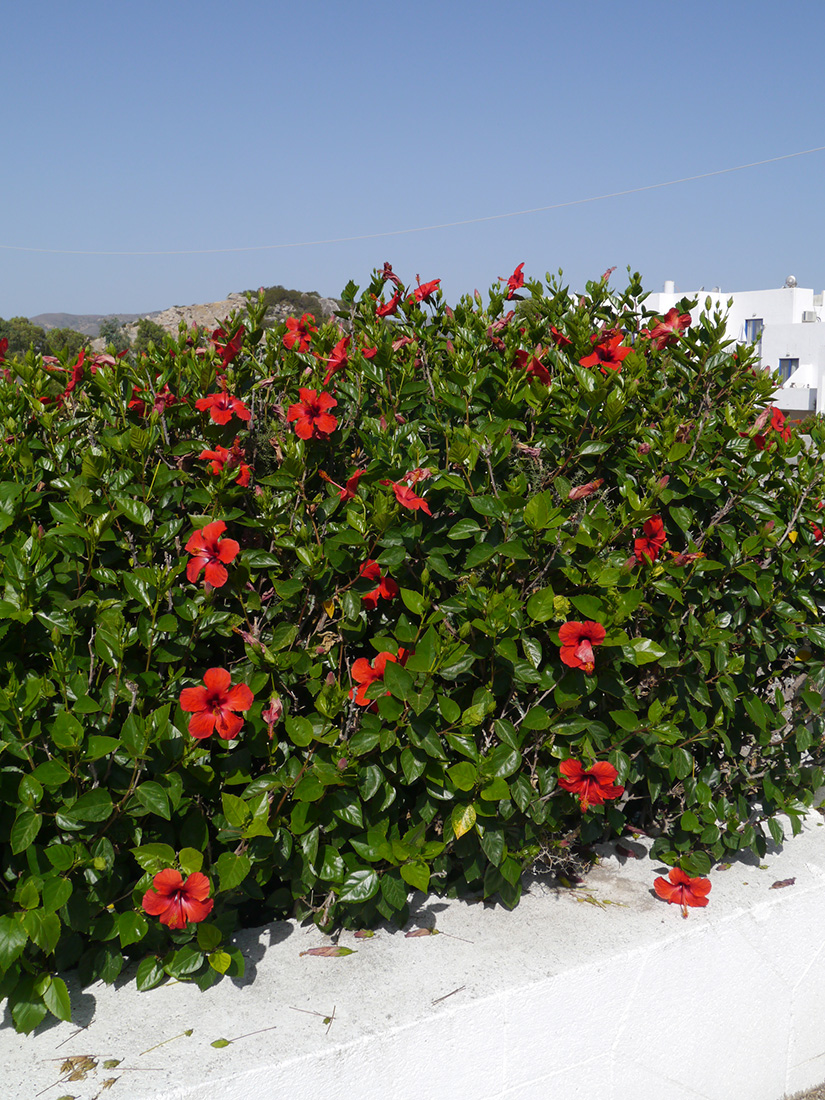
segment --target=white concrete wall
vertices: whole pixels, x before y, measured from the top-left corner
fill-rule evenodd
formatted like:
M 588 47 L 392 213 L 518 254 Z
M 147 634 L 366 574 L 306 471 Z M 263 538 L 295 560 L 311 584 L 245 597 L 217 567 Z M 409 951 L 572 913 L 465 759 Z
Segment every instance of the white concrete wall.
M 173 982 L 141 995 L 129 980 L 76 990 L 76 1019 L 19 1037 L 6 1020 L 0 1030 L 1 1100 L 58 1100 L 321 1100 L 777 1100 L 825 1081 L 825 827 L 819 814 L 809 816 L 802 833 L 762 860 L 735 860 L 712 871 L 708 907 L 689 910 L 689 920 L 653 894 L 653 881 L 667 870 L 647 857 L 643 844 L 626 838 L 621 859 L 604 848 L 602 862 L 576 891 L 548 880 L 534 880 L 517 910 L 418 896 L 409 928 L 435 926 L 444 934 L 412 938 L 387 927 L 366 940 L 344 931 L 338 941 L 356 952 L 341 958 L 308 957 L 306 950 L 329 942 L 316 928 L 281 922 L 237 936 L 249 970 L 245 981 L 224 980 L 203 994 L 190 984 Z M 84 1078 L 70 1082 L 63 1060 L 87 1056 L 94 1060 Z

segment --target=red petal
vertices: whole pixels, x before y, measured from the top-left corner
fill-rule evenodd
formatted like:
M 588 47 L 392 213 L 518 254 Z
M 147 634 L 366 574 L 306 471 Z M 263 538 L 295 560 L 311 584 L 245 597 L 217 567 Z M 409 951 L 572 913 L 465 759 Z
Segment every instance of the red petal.
M 238 684 L 229 691 L 224 705 L 229 709 L 235 711 L 246 711 L 251 707 L 254 701 L 254 696 L 247 684 Z
M 196 712 L 203 711 L 207 706 L 207 702 L 209 693 L 205 687 L 201 686 L 184 688 L 181 692 L 179 702 L 182 709 L 187 712 Z
M 216 733 L 223 739 L 230 740 L 235 738 L 243 725 L 243 720 L 240 716 L 230 712 L 222 710 L 216 721 Z
M 237 541 L 230 539 L 224 539 L 219 543 L 218 550 L 218 555 L 222 563 L 231 563 L 240 551 L 240 546 Z
M 225 668 L 209 668 L 204 675 L 204 683 L 209 692 L 225 694 L 230 687 L 231 681 L 230 673 Z
M 214 714 L 208 711 L 202 710 L 191 717 L 188 724 L 188 732 L 194 737 L 198 739 L 204 739 L 210 736 L 214 730 L 216 720 Z
M 205 567 L 205 579 L 208 584 L 215 588 L 221 587 L 228 581 L 228 573 L 224 566 L 219 562 L 211 561 L 207 561 Z

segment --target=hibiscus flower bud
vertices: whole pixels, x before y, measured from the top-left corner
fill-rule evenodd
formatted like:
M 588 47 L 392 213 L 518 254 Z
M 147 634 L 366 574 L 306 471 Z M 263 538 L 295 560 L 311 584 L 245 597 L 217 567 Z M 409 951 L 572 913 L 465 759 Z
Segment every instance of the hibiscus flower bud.
M 379 425 L 382 432 L 385 432 L 387 428 L 387 422 L 385 418 L 382 414 L 379 420 Z
M 336 680 L 335 674 L 331 670 L 327 675 L 325 679 L 325 683 L 327 686 L 331 686 L 335 684 Z
M 638 447 L 636 452 L 640 455 L 646 455 L 650 452 L 651 448 L 650 443 L 642 442 Z
M 603 479 L 599 478 L 576 487 L 570 490 L 568 494 L 568 500 L 575 501 L 584 498 L 596 492 L 603 483 Z
M 337 765 L 338 769 L 342 771 L 345 770 L 348 765 L 348 761 L 346 757 L 343 757 L 338 760 Z
M 665 475 L 659 480 L 658 485 L 658 489 L 660 490 L 664 489 L 667 485 L 670 479 L 669 475 Z
M 406 423 L 406 418 L 402 415 L 398 413 L 395 413 L 394 416 L 395 419 L 398 424 L 402 425 Z

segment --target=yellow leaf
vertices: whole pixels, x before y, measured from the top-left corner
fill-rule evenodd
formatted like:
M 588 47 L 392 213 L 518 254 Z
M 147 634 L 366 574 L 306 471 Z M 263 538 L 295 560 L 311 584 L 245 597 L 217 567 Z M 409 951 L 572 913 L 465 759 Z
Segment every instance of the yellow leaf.
M 798 536 L 797 532 L 795 530 L 788 532 L 788 538 L 791 542 L 795 543 Z
M 335 603 L 334 599 L 323 601 L 323 608 L 326 614 L 329 618 L 333 618 L 335 607 Z
M 216 950 L 209 955 L 209 963 L 211 967 L 221 974 L 226 973 L 232 961 L 231 957 L 226 951 Z
M 473 828 L 476 821 L 476 811 L 474 806 L 471 804 L 465 806 L 459 805 L 455 806 L 451 815 L 451 821 L 456 840 Z

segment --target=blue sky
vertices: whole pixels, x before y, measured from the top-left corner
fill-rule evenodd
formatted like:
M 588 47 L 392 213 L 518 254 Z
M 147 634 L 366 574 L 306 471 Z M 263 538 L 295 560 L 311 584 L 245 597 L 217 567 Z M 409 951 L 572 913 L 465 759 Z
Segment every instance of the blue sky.
M 669 277 L 683 290 L 715 286 L 735 290 L 780 286 L 791 272 L 802 286 L 825 287 L 822 210 L 825 151 L 669 187 L 538 213 L 385 237 L 264 250 L 172 255 L 80 255 L 71 252 L 152 252 L 247 248 L 389 233 L 585 199 L 825 146 L 825 66 L 822 62 L 821 5 L 810 0 L 778 6 L 765 0 L 697 0 L 679 4 L 650 0 L 571 2 L 428 0 L 402 4 L 369 0 L 169 0 L 31 1 L 4 5 L 2 67 L 4 171 L 0 207 L 0 245 L 59 251 L 43 252 L 0 248 L 0 314 L 139 312 L 221 298 L 231 291 L 275 283 L 336 296 L 350 277 L 364 287 L 373 268 L 388 260 L 405 280 L 441 278 L 448 301 L 489 285 L 524 260 L 526 273 L 538 277 L 561 268 L 573 288 L 615 265 L 620 283 L 629 264 L 654 291 Z

